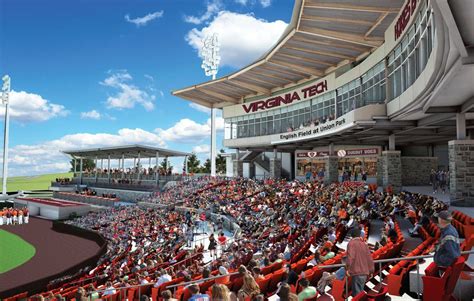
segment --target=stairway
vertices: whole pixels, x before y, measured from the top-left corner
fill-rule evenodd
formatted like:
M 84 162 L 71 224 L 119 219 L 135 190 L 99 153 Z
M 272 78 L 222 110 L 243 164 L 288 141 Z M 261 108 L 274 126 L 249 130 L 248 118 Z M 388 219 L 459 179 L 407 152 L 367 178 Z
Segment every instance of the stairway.
M 258 164 L 261 168 L 265 170 L 265 172 L 270 173 L 270 161 L 268 157 L 263 153 L 260 154 L 254 158 L 253 162 L 256 164 Z

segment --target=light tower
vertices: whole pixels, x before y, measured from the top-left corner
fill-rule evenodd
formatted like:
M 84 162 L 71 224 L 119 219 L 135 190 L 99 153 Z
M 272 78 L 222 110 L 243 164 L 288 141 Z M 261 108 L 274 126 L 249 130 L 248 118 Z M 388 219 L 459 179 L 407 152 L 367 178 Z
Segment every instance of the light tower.
M 219 50 L 219 46 L 218 33 L 213 34 L 208 36 L 203 40 L 203 45 L 200 54 L 203 59 L 201 67 L 204 69 L 206 76 L 212 76 L 212 80 L 215 80 L 219 65 L 220 61 Z M 216 110 L 213 106 L 211 109 L 211 159 L 210 157 L 211 165 L 211 176 L 216 176 L 216 124 L 215 126 L 216 118 Z
M 8 75 L 4 75 L 2 79 L 3 80 L 2 93 L 2 102 L 5 106 L 5 111 L 4 134 L 4 139 L 3 162 L 3 175 L 2 173 L 3 181 L 3 185 L 2 194 L 7 196 L 7 188 L 8 166 L 8 152 L 9 130 L 9 98 L 11 83 L 10 77 Z

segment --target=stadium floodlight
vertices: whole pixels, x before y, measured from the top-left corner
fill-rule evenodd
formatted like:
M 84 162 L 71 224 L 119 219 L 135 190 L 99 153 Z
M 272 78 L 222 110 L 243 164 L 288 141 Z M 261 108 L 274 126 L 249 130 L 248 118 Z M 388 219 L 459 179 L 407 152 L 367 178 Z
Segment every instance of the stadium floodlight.
M 3 83 L 2 88 L 2 102 L 5 106 L 5 111 L 4 134 L 4 139 L 3 162 L 3 171 L 2 175 L 3 179 L 3 185 L 2 194 L 7 196 L 7 189 L 8 167 L 8 151 L 9 129 L 9 97 L 11 84 L 11 80 L 8 75 L 4 75 L 2 78 Z
M 200 54 L 203 59 L 201 66 L 204 70 L 206 76 L 212 76 L 212 80 L 215 80 L 218 72 L 218 69 L 221 58 L 219 55 L 220 48 L 219 47 L 219 42 L 218 33 L 213 34 L 208 36 L 202 41 L 203 43 Z M 211 176 L 216 176 L 216 127 L 215 123 L 216 117 L 216 109 L 211 107 L 211 154 L 210 158 L 211 164 Z

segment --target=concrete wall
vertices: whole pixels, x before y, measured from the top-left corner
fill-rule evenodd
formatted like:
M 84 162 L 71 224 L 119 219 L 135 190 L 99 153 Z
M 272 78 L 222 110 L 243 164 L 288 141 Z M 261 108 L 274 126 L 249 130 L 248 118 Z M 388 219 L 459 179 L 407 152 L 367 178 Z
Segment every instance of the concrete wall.
M 402 169 L 402 186 L 407 186 L 430 185 L 430 173 L 432 169 L 436 170 L 438 167 L 438 157 L 401 157 Z
M 84 215 L 91 211 L 91 206 L 89 205 L 70 206 L 64 207 L 58 207 L 45 204 L 35 203 L 35 202 L 19 199 L 15 199 L 15 207 L 20 208 L 27 206 L 29 211 L 29 216 L 40 216 L 44 218 L 52 220 L 65 219 L 69 218 L 71 213 L 75 213 L 80 216 Z
M 98 196 L 100 196 L 103 194 L 115 194 L 120 200 L 121 201 L 136 201 L 139 199 L 144 198 L 150 195 L 150 192 L 134 191 L 128 190 L 108 189 L 104 188 L 90 187 L 92 189 L 96 191 Z

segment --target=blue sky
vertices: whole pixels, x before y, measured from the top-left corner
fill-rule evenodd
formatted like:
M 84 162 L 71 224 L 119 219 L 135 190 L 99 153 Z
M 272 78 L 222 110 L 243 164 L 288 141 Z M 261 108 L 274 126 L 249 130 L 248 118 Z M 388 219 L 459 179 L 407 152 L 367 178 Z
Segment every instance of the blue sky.
M 208 80 L 204 75 L 197 49 L 202 37 L 217 31 L 221 38 L 221 64 L 218 77 L 236 70 L 253 61 L 274 44 L 290 20 L 294 2 L 279 0 L 99 0 L 60 1 L 56 0 L 1 0 L 0 5 L 0 74 L 9 74 L 12 79 L 11 110 L 10 175 L 20 175 L 64 171 L 68 168 L 67 158 L 57 150 L 139 143 L 187 151 L 196 151 L 202 160 L 208 156 L 209 130 L 209 114 L 204 110 L 171 95 L 171 91 Z M 222 130 L 220 130 L 219 149 L 222 144 Z M 175 162 L 176 167 L 183 162 Z M 218 122 L 221 129 L 223 121 Z

